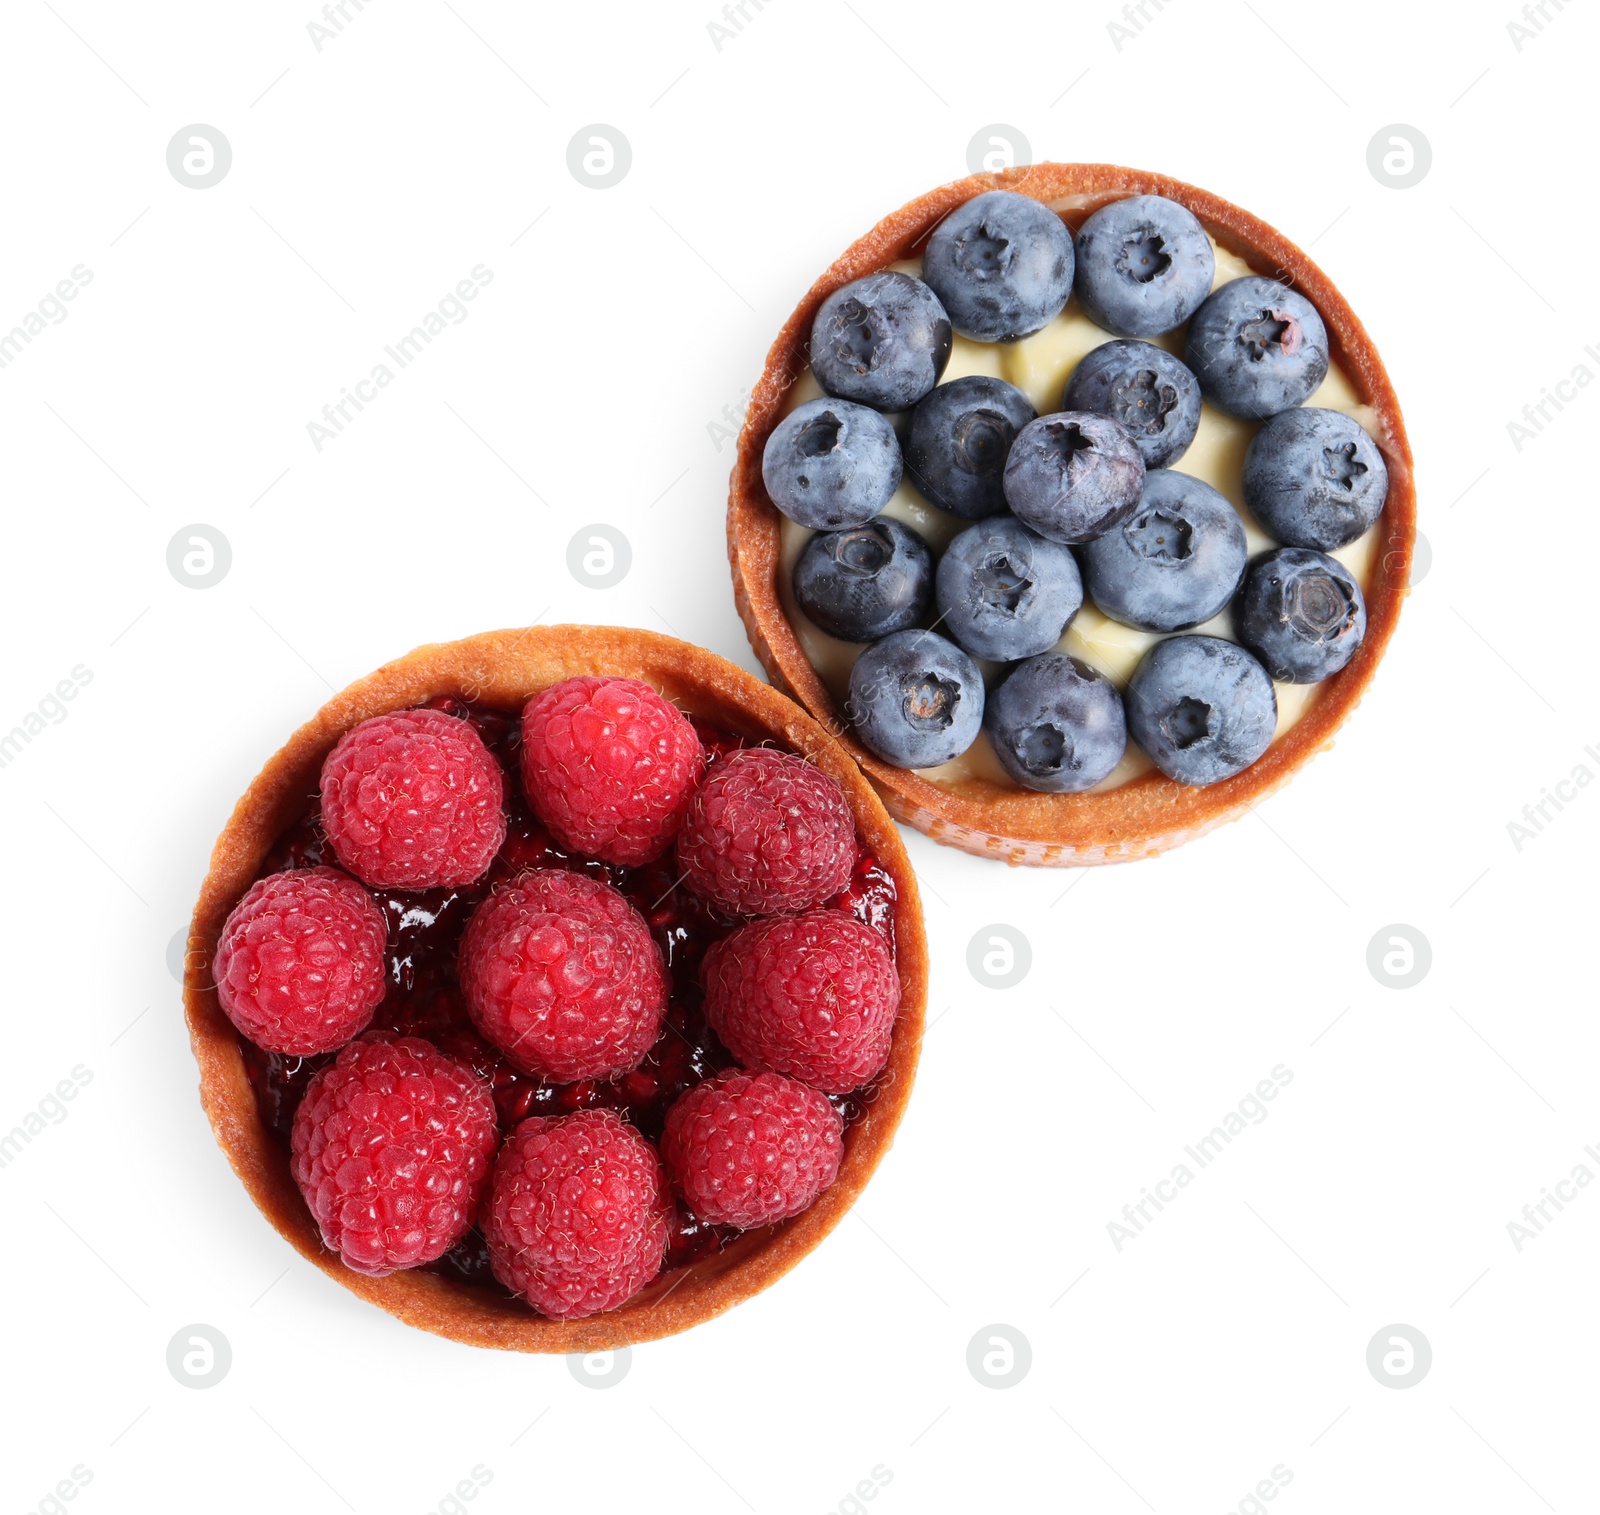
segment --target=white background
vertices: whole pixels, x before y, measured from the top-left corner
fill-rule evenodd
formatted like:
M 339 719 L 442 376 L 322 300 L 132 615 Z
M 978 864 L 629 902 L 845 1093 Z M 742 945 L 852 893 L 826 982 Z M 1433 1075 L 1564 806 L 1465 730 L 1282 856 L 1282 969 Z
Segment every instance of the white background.
M 1585 788 L 1518 850 L 1506 827 L 1579 764 L 1600 775 L 1593 625 L 1595 388 L 1517 451 L 1506 424 L 1600 347 L 1593 189 L 1595 13 L 1570 2 L 1517 48 L 1512 5 L 1168 0 L 1116 46 L 1106 3 L 944 8 L 902 0 L 770 0 L 717 47 L 711 2 L 531 8 L 499 0 L 373 0 L 317 51 L 311 1 L 241 5 L 15 0 L 5 7 L 0 331 L 83 264 L 93 280 L 0 374 L 6 572 L 0 731 L 82 665 L 93 681 L 0 772 L 9 949 L 0 1131 L 21 1120 L 80 1064 L 93 1080 L 0 1174 L 6 1343 L 1 1474 L 7 1510 L 35 1510 L 80 1465 L 74 1510 L 437 1511 L 475 1465 L 492 1473 L 470 1510 L 843 1511 L 879 1467 L 872 1510 L 1252 1511 L 1251 1490 L 1282 1465 L 1273 1511 L 1593 1509 L 1599 1191 L 1586 1188 L 1518 1253 L 1506 1225 L 1598 1147 L 1592 891 L 1600 790 Z M 404 1328 L 302 1263 L 255 1211 L 210 1139 L 167 958 L 231 803 L 267 756 L 332 690 L 418 643 L 547 618 L 669 629 L 753 666 L 726 583 L 722 515 L 732 447 L 707 430 L 737 409 L 778 326 L 816 272 L 883 213 L 965 170 L 969 140 L 991 121 L 1021 130 L 1035 155 L 1157 168 L 1226 195 L 1313 247 L 1385 352 L 1412 430 L 1430 556 L 1376 685 L 1336 745 L 1254 816 L 1162 860 L 1082 873 L 1011 871 L 912 840 L 935 951 L 931 1032 L 903 1135 L 850 1220 L 791 1277 L 719 1321 L 635 1352 L 627 1380 L 597 1393 L 561 1361 L 475 1351 Z M 1278 1063 L 1294 1074 L 1268 1113 L 1120 1252 L 1106 1227 Z M 306 426 L 479 263 L 494 279 L 425 354 L 319 453 Z M 615 589 L 585 590 L 564 566 L 572 533 L 596 521 L 626 533 L 633 568 Z M 1018 988 L 986 990 L 966 970 L 968 940 L 995 921 L 1030 939 L 1033 968 Z M 167 142 L 190 122 L 225 133 L 234 161 L 220 184 L 197 192 L 168 173 Z M 1434 1364 L 1415 1388 L 1385 1387 L 1366 1368 L 1368 1340 L 1394 1322 L 1427 1336 Z M 986 1388 L 966 1368 L 968 1341 L 993 1322 L 1027 1337 L 1033 1366 L 1015 1388 Z M 232 1371 L 202 1392 L 168 1374 L 166 1344 L 190 1322 L 227 1336 Z M 627 136 L 632 170 L 603 192 L 568 173 L 567 142 L 596 121 Z M 1402 192 L 1368 172 L 1367 143 L 1394 122 L 1432 142 L 1432 171 Z M 202 592 L 167 571 L 167 542 L 193 522 L 226 535 L 232 570 Z M 1368 972 L 1368 942 L 1394 922 L 1428 938 L 1432 970 L 1404 992 Z

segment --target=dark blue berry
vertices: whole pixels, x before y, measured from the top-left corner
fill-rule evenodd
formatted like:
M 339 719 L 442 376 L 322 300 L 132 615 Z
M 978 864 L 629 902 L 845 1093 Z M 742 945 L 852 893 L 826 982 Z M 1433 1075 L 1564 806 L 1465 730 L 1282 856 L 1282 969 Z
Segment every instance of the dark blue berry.
M 1122 520 L 1135 508 L 1144 484 L 1145 464 L 1137 447 L 1119 421 L 1086 412 L 1064 412 L 1041 417 L 1027 425 L 1014 441 L 1004 472 L 1004 493 L 1012 512 L 1029 527 L 1054 541 L 1071 544 L 1092 540 Z
M 769 437 L 763 452 L 762 475 L 769 496 L 780 511 L 799 524 L 819 531 L 861 525 L 877 516 L 897 489 L 903 472 L 899 443 L 891 423 L 876 410 L 833 399 L 821 398 L 803 403 L 782 420 Z
M 1205 398 L 1226 414 L 1245 419 L 1264 419 L 1303 404 L 1321 384 L 1329 367 L 1329 342 L 1323 320 L 1308 300 L 1285 285 L 1261 276 L 1246 276 L 1222 285 L 1206 300 L 1192 320 L 1186 337 L 1185 360 L 1199 381 Z
M 1115 201 L 1094 212 L 1082 226 L 1077 237 L 1076 294 L 1086 314 L 1101 327 L 1121 336 L 1146 337 L 1173 331 L 1195 312 L 1209 295 L 1216 269 L 1213 247 L 1201 223 L 1184 207 L 1166 198 L 1146 195 Z
M 1319 682 L 1344 668 L 1361 645 L 1367 624 L 1364 597 L 1357 581 L 1341 563 L 1320 551 L 1291 547 L 1267 552 L 1249 564 L 1235 609 L 1235 623 L 1240 643 L 1258 658 L 1273 679 L 1302 684 Z
M 864 650 L 852 668 L 846 713 L 861 743 L 885 761 L 903 768 L 928 768 L 953 760 L 969 748 L 981 729 L 985 697 L 980 671 L 971 657 L 946 638 L 926 630 L 907 630 L 892 634 Z
M 992 191 L 978 195 L 950 213 L 933 231 L 925 249 L 923 276 L 941 300 L 957 333 L 984 342 L 1012 341 L 1040 330 L 1064 308 L 1073 286 L 1074 256 L 1072 236 L 1058 215 L 1034 199 L 1011 191 Z
M 1200 624 L 1220 612 L 1234 596 L 1247 562 L 1247 545 L 1243 524 L 1234 508 L 1216 489 L 1191 475 L 1159 469 L 1147 475 L 1144 492 L 1135 510 L 1122 523 L 1080 549 L 1086 586 L 1097 607 L 1113 620 L 1145 630 L 1169 632 Z
M 916 625 L 927 611 L 933 591 L 933 558 L 926 543 L 917 533 L 891 517 L 881 516 L 865 525 L 811 536 L 795 564 L 792 582 L 798 603 L 810 619 L 827 634 L 852 642 L 867 642 Z
M 1328 552 L 1352 542 L 1372 526 L 1385 505 L 1388 483 L 1386 463 L 1374 440 L 1354 419 L 1340 412 L 1317 408 L 1290 410 L 1271 419 L 1250 441 L 1243 467 L 1244 500 L 1264 531 L 1285 544 Z
M 906 469 L 915 485 L 931 503 L 966 520 L 981 519 L 1005 509 L 1003 473 L 1009 451 L 1018 432 L 1036 417 L 1035 409 L 1021 390 L 997 378 L 969 375 L 935 387 L 913 410 L 905 452 Z
M 1128 686 L 1124 699 L 1128 731 L 1160 771 L 1177 782 L 1198 786 L 1214 784 L 1246 769 L 1266 751 L 1275 734 L 1277 714 L 1275 690 L 1265 668 L 1248 652 L 1230 641 L 1209 636 L 1187 635 L 1160 640 L 1146 653 Z
M 1049 651 L 1020 664 L 988 698 L 984 724 L 1001 767 L 1023 788 L 1050 793 L 1081 792 L 1097 785 L 1115 769 L 1126 747 L 1126 726 L 1122 700 L 1111 681 L 1076 658 Z
M 1124 426 L 1142 455 L 1147 469 L 1166 467 L 1175 462 L 1191 444 L 1199 426 L 1202 398 L 1199 384 L 1188 368 L 1167 350 L 1139 340 L 1120 340 L 1102 344 L 1084 357 L 1069 376 L 1062 399 L 1062 410 L 1091 412 L 1112 417 Z
M 886 411 L 901 411 L 911 407 L 933 388 L 944 371 L 952 346 L 951 324 L 942 304 L 928 284 L 900 272 L 887 271 L 865 276 L 837 290 L 824 301 L 812 324 L 810 356 L 814 374 L 827 393 Z
M 1082 580 L 1072 549 L 1039 536 L 1013 517 L 1001 515 L 963 530 L 947 547 L 937 570 L 936 597 L 941 626 L 969 653 L 987 660 L 1009 661 L 1032 657 L 1054 646 L 1083 602 Z

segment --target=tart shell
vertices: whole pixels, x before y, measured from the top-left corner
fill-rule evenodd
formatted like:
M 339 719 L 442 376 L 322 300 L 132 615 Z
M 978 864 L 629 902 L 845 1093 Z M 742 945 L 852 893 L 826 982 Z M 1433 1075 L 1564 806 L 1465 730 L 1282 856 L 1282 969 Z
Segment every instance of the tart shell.
M 467 1344 L 532 1352 L 595 1352 L 665 1337 L 710 1319 L 771 1285 L 821 1242 L 850 1208 L 888 1149 L 910 1096 L 923 1031 L 927 988 L 927 949 L 917 885 L 898 830 L 850 757 L 820 726 L 784 696 L 720 657 L 680 641 L 645 631 L 573 625 L 493 632 L 452 643 L 424 646 L 374 672 L 334 697 L 273 756 L 239 802 L 215 846 L 189 931 L 184 988 L 185 1014 L 200 1072 L 201 1099 L 220 1145 L 258 1207 L 293 1246 L 337 1282 L 409 1324 Z M 806 1211 L 786 1222 L 744 1233 L 713 1257 L 666 1272 L 616 1310 L 566 1323 L 542 1318 L 524 1303 L 426 1271 L 405 1269 L 380 1280 L 352 1272 L 324 1244 L 290 1174 L 289 1155 L 261 1121 L 236 1031 L 220 1007 L 210 968 L 225 916 L 255 878 L 268 851 L 316 792 L 322 760 L 343 733 L 367 718 L 447 695 L 512 710 L 549 685 L 579 674 L 626 676 L 648 682 L 679 707 L 751 740 L 770 740 L 801 755 L 841 783 L 861 838 L 894 880 L 896 952 L 902 991 L 888 1062 L 865 1115 L 848 1128 L 838 1179 Z
M 1395 628 L 1408 587 L 1416 530 L 1416 495 L 1412 456 L 1396 393 L 1370 337 L 1340 292 L 1308 255 L 1263 221 L 1216 195 L 1161 175 L 1109 165 L 1047 163 L 959 180 L 914 199 L 849 247 L 812 287 L 779 333 L 754 390 L 741 434 L 730 488 L 727 533 L 736 604 L 753 648 L 773 681 L 790 692 L 840 740 L 876 787 L 892 815 L 939 842 L 1014 864 L 1069 866 L 1129 861 L 1171 849 L 1241 815 L 1284 783 L 1331 740 L 1366 690 Z M 1244 259 L 1255 271 L 1283 280 L 1311 300 L 1327 325 L 1332 351 L 1360 398 L 1377 412 L 1376 441 L 1388 465 L 1389 493 L 1380 528 L 1385 534 L 1366 593 L 1368 624 L 1364 643 L 1348 667 L 1325 682 L 1305 713 L 1256 763 L 1232 778 L 1201 789 L 1179 784 L 1154 771 L 1104 793 L 1046 795 L 974 778 L 949 788 L 884 762 L 856 742 L 833 697 L 808 659 L 779 597 L 781 517 L 762 485 L 761 460 L 767 438 L 783 415 L 786 393 L 807 368 L 810 325 L 823 299 L 845 284 L 917 253 L 928 234 L 950 211 L 975 195 L 999 188 L 1027 195 L 1061 212 L 1074 232 L 1093 211 L 1113 200 L 1141 194 L 1163 195 L 1188 207 L 1222 247 Z

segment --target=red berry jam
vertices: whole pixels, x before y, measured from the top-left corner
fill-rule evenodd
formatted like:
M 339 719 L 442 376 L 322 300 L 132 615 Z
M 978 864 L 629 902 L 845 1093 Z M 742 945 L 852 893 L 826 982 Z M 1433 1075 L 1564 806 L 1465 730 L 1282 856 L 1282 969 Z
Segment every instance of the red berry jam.
M 558 1116 L 597 1106 L 615 1110 L 655 1143 L 660 1140 L 667 1108 L 687 1089 L 734 1062 L 704 1019 L 698 974 L 705 950 L 738 925 L 680 886 L 672 855 L 638 868 L 619 868 L 560 851 L 523 799 L 519 770 L 520 716 L 444 696 L 428 704 L 471 722 L 506 773 L 507 838 L 485 878 L 470 886 L 422 891 L 372 890 L 388 922 L 388 990 L 371 1026 L 421 1037 L 473 1066 L 491 1084 L 503 1131 L 532 1115 Z M 663 950 L 672 992 L 662 1033 L 639 1067 L 612 1080 L 550 1084 L 516 1071 L 473 1028 L 456 980 L 456 953 L 467 919 L 492 887 L 537 866 L 588 872 L 618 888 L 636 906 Z M 338 1054 L 299 1058 L 266 1053 L 240 1037 L 245 1063 L 265 1125 L 286 1148 L 295 1113 L 311 1077 Z M 828 903 L 879 931 L 894 951 L 895 882 L 873 855 L 861 852 L 848 887 Z M 263 861 L 259 876 L 336 861 L 326 843 L 314 798 L 302 818 L 285 832 Z M 701 1221 L 679 1204 L 664 1267 L 678 1267 L 717 1253 L 737 1231 Z M 465 1283 L 506 1294 L 489 1269 L 486 1245 L 476 1229 L 431 1269 Z M 745 744 L 738 736 L 693 718 L 692 724 L 714 762 Z M 871 1086 L 831 1099 L 848 1125 L 861 1118 L 876 1092 Z
M 858 856 L 850 882 L 844 890 L 827 903 L 829 907 L 845 910 L 882 935 L 893 957 L 896 949 L 894 922 L 894 909 L 897 898 L 896 886 L 893 878 L 872 853 L 862 850 Z

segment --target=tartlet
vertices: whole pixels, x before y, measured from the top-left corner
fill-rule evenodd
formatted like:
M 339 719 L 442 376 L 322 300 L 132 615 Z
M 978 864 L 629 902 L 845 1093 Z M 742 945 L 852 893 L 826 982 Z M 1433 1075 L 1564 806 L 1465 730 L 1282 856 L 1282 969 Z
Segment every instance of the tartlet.
M 1284 783 L 1331 740 L 1367 688 L 1393 632 L 1408 585 L 1416 527 L 1416 496 L 1411 453 L 1396 394 L 1372 341 L 1339 290 L 1302 250 L 1258 218 L 1215 195 L 1164 176 L 1110 165 L 1042 164 L 997 174 L 975 175 L 929 192 L 888 216 L 838 258 L 805 295 L 772 346 L 747 412 L 731 481 L 726 533 L 736 604 L 755 652 L 775 683 L 789 691 L 845 745 L 881 795 L 892 815 L 942 843 L 1015 864 L 1066 866 L 1128 861 L 1170 849 L 1236 817 Z M 973 773 L 939 780 L 886 763 L 856 741 L 837 700 L 809 658 L 783 601 L 782 519 L 762 481 L 762 453 L 807 366 L 812 320 L 827 297 L 848 283 L 917 255 L 929 234 L 957 205 L 996 188 L 1040 201 L 1062 215 L 1073 232 L 1101 205 L 1133 195 L 1159 195 L 1189 208 L 1220 248 L 1258 272 L 1284 281 L 1311 301 L 1327 324 L 1332 357 L 1374 419 L 1371 431 L 1388 468 L 1389 488 L 1366 596 L 1368 630 L 1350 665 L 1324 682 L 1302 715 L 1250 767 L 1219 783 L 1192 788 L 1150 771 L 1108 790 L 1049 795 L 1004 785 Z
M 189 930 L 184 987 L 185 1014 L 200 1072 L 201 1099 L 219 1143 L 258 1207 L 296 1250 L 345 1287 L 412 1325 L 467 1344 L 533 1352 L 593 1352 L 669 1336 L 709 1319 L 772 1284 L 819 1244 L 849 1209 L 890 1145 L 910 1095 L 925 1020 L 927 953 L 917 885 L 897 829 L 847 752 L 786 697 L 714 654 L 666 636 L 629 629 L 557 626 L 500 631 L 414 650 L 337 694 L 270 759 L 238 803 L 215 846 Z M 718 1253 L 662 1274 L 614 1311 L 569 1321 L 546 1320 L 517 1300 L 432 1271 L 408 1268 L 377 1279 L 352 1271 L 327 1249 L 291 1175 L 288 1152 L 267 1128 L 248 1074 L 241 1037 L 220 1006 L 210 969 L 222 924 L 284 833 L 304 813 L 324 759 L 342 734 L 371 717 L 446 696 L 512 712 L 549 685 L 583 673 L 646 681 L 687 713 L 744 738 L 794 751 L 839 782 L 849 803 L 859 839 L 894 882 L 893 926 L 901 994 L 887 1063 L 862 1114 L 848 1125 L 839 1177 L 805 1211 L 788 1221 L 740 1234 Z

